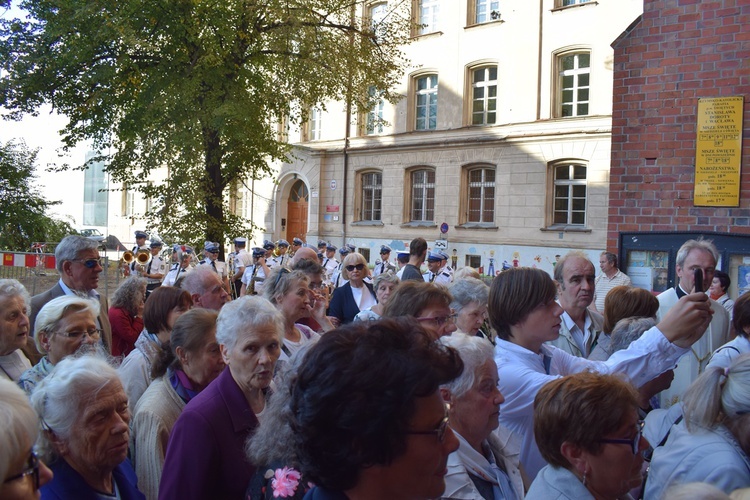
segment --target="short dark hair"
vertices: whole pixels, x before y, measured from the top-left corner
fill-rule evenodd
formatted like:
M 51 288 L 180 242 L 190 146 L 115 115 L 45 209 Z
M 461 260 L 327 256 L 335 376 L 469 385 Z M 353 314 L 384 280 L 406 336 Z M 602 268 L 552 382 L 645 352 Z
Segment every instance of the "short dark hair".
M 618 259 L 617 255 L 611 252 L 604 251 L 601 255 L 605 256 L 610 264 L 611 264 L 615 267 L 619 266 L 618 265 Z
M 406 280 L 408 281 L 401 281 L 392 292 L 384 308 L 383 317 L 400 317 L 407 316 L 416 318 L 419 312 L 432 305 L 440 305 L 449 308 L 452 301 L 452 297 L 449 291 L 444 287 L 431 283 L 420 281 Z
M 719 270 L 715 270 L 714 277 L 718 279 L 722 290 L 726 293 L 731 284 L 731 280 L 728 274 Z
M 750 337 L 745 330 L 750 324 L 750 293 L 743 293 L 735 302 L 733 309 L 733 313 L 732 324 L 737 335 L 740 335 L 746 338 Z
M 409 262 L 409 254 L 403 253 L 398 253 L 397 256 L 397 260 L 399 263 L 406 264 Z
M 406 432 L 416 409 L 416 399 L 429 396 L 438 390 L 439 386 L 459 376 L 464 368 L 458 352 L 433 341 L 415 320 L 401 318 L 350 324 L 327 333 L 307 352 L 291 389 L 291 424 L 301 471 L 317 484 L 334 490 L 349 490 L 357 484 L 362 470 L 373 465 L 388 465 L 406 451 Z
M 633 386 L 618 375 L 599 374 L 590 372 L 583 372 L 552 380 L 538 391 L 534 401 L 534 435 L 541 455 L 551 466 L 572 469 L 571 465 L 561 452 L 561 447 L 564 442 L 569 442 L 596 456 L 601 450 L 601 439 L 618 429 L 623 423 L 628 410 L 635 412 L 638 404 L 638 392 Z
M 409 248 L 409 254 L 413 255 L 422 256 L 427 249 L 427 243 L 425 239 L 421 237 L 418 237 L 413 239 L 410 243 Z
M 167 322 L 169 312 L 174 308 L 181 305 L 187 309 L 191 307 L 193 303 L 190 293 L 179 288 L 167 286 L 160 286 L 153 291 L 145 303 L 143 314 L 144 325 L 147 331 L 155 334 L 161 331 L 169 328 Z
M 511 336 L 510 327 L 524 321 L 537 306 L 548 302 L 556 297 L 557 291 L 556 286 L 550 276 L 544 270 L 526 267 L 516 267 L 502 272 L 492 280 L 489 295 L 488 314 L 491 325 L 495 330 L 499 338 L 508 341 Z

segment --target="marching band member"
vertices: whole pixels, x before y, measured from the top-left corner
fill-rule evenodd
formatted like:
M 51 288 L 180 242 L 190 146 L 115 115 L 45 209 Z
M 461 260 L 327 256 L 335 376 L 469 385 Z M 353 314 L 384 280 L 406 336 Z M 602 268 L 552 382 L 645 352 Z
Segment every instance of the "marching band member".
M 204 258 L 199 263 L 199 265 L 203 265 L 210 266 L 218 275 L 228 293 L 231 293 L 228 277 L 228 269 L 226 263 L 218 260 L 220 249 L 219 243 L 215 242 L 206 241 L 204 245 Z
M 389 270 L 394 273 L 396 273 L 397 269 L 390 261 L 391 248 L 386 245 L 382 245 L 380 251 L 380 255 L 381 259 L 377 261 L 375 266 L 373 270 L 373 276 L 377 276 Z
M 146 297 L 148 297 L 152 291 L 159 287 L 167 271 L 167 263 L 160 255 L 164 243 L 160 241 L 155 241 L 150 244 L 151 259 L 147 264 L 143 274 L 143 277 L 147 279 L 147 292 Z
M 179 279 L 192 270 L 191 263 L 193 251 L 192 247 L 176 245 L 172 248 L 177 256 L 177 262 L 173 264 L 164 279 L 161 285 L 168 286 L 177 286 Z
M 343 260 L 348 254 L 352 252 L 352 248 L 347 244 L 338 249 L 338 251 L 341 257 L 341 263 L 337 263 L 337 266 L 332 275 L 332 283 L 334 288 L 339 288 L 337 287 L 342 286 L 348 281 L 342 276 L 343 264 Z
M 275 267 L 274 262 L 274 251 L 276 248 L 275 242 L 265 239 L 262 246 L 265 251 L 265 260 L 269 268 Z
M 255 247 L 252 254 L 253 264 L 247 267 L 242 278 L 241 296 L 250 295 L 257 295 L 262 293 L 264 280 L 269 276 L 271 271 L 266 262 L 266 250 L 259 247 Z
M 304 243 L 300 238 L 296 237 L 292 239 L 291 248 L 289 252 L 289 257 L 293 257 L 297 250 L 304 245 Z
M 238 237 L 233 240 L 235 249 L 234 256 L 234 266 L 233 283 L 232 283 L 234 290 L 232 294 L 233 297 L 239 297 L 241 293 L 243 275 L 246 268 L 252 265 L 252 258 L 245 249 L 247 242 L 247 238 L 242 237 Z
M 276 242 L 277 251 L 279 255 L 272 259 L 271 267 L 280 267 L 278 266 L 289 268 L 289 263 L 290 257 L 287 253 L 289 246 L 289 241 L 281 239 Z
M 453 269 L 447 266 L 448 257 L 445 253 L 439 250 L 434 250 L 428 253 L 427 263 L 429 271 L 423 275 L 425 281 L 428 282 L 440 285 L 447 286 L 452 282 L 453 276 Z
M 396 274 L 399 279 L 401 279 L 405 265 L 408 264 L 410 255 L 408 251 L 397 251 L 397 260 L 398 270 Z

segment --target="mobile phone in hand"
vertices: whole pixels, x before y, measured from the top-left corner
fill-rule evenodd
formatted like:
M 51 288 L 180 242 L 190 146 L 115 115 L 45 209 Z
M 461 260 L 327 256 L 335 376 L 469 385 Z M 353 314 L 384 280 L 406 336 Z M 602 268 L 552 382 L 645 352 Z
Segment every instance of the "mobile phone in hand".
M 694 288 L 695 292 L 703 292 L 704 290 L 703 279 L 703 273 L 702 269 L 695 269 L 694 272 Z

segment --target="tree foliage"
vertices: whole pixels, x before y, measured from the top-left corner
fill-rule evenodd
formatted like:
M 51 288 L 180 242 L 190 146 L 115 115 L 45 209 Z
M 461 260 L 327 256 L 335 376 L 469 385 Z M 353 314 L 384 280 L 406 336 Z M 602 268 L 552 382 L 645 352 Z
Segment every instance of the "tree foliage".
M 4 144 L 0 143 L 0 249 L 22 251 L 29 251 L 32 242 L 59 242 L 64 236 L 75 232 L 69 223 L 46 215 L 47 210 L 60 202 L 49 202 L 44 199 L 35 185 L 35 166 L 37 151 L 31 150 L 22 142 L 10 141 Z
M 92 141 L 99 155 L 91 160 L 106 162 L 113 180 L 139 190 L 154 201 L 152 213 L 147 214 L 159 231 L 191 242 L 202 237 L 221 242 L 226 231 L 253 230 L 249 222 L 227 213 L 227 189 L 242 180 L 270 175 L 270 162 L 285 159 L 289 148 L 277 139 L 275 123 L 283 117 L 295 121 L 304 119 L 304 108 L 334 99 L 347 99 L 362 110 L 370 106 L 366 90 L 370 85 L 382 90 L 386 99 L 398 99 L 392 90 L 407 63 L 400 49 L 408 40 L 410 29 L 407 0 L 401 0 L 376 27 L 362 16 L 364 0 L 224 0 L 217 2 L 194 0 L 22 0 L 20 4 L 29 17 L 0 23 L 0 103 L 9 119 L 36 112 L 44 102 L 71 120 L 62 135 L 67 149 L 86 139 Z M 145 183 L 153 169 L 167 166 L 170 174 L 164 183 Z

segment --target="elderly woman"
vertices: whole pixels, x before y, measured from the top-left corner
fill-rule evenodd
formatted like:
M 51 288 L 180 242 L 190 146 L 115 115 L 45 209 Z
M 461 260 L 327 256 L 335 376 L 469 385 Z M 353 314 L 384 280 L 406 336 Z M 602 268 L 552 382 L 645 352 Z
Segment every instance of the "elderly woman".
M 724 307 L 729 314 L 731 321 L 732 317 L 735 302 L 728 295 L 728 290 L 731 284 L 731 280 L 728 274 L 722 271 L 716 270 L 711 284 L 708 290 L 710 297 Z
M 384 319 L 376 322 L 359 322 L 327 333 L 306 354 L 292 386 L 289 417 L 301 472 L 318 486 L 307 494 L 312 499 L 334 498 L 425 499 L 438 497 L 444 492 L 447 456 L 458 448 L 458 442 L 449 425 L 438 387 L 460 375 L 463 365 L 457 353 L 436 343 L 411 319 L 394 320 Z
M 495 360 L 498 366 L 499 387 L 505 399 L 500 412 L 500 423 L 522 436 L 521 464 L 532 479 L 546 463 L 534 441 L 532 403 L 533 399 L 541 387 L 559 377 L 586 370 L 604 373 L 617 372 L 627 374 L 638 387 L 673 367 L 677 361 L 704 332 L 711 318 L 709 299 L 704 293 L 695 293 L 683 297 L 658 325 L 645 333 L 627 349 L 616 353 L 605 362 L 596 362 L 573 356 L 545 343 L 559 337 L 562 309 L 555 300 L 557 292 L 554 282 L 547 273 L 539 269 L 518 267 L 504 271 L 492 281 L 489 299 L 489 315 L 491 323 L 497 334 Z
M 710 367 L 693 382 L 683 397 L 683 421 L 673 426 L 665 445 L 657 447 L 654 451 L 645 491 L 645 498 L 662 498 L 666 487 L 678 483 L 703 482 L 712 484 L 728 494 L 737 489 L 750 487 L 750 393 L 750 355 L 745 354 L 734 359 L 728 368 Z
M 634 317 L 655 318 L 659 307 L 659 302 L 652 293 L 642 288 L 626 286 L 615 286 L 608 292 L 604 302 L 604 319 L 601 333 L 594 348 L 588 358 L 595 361 L 605 361 L 614 352 L 611 335 L 617 323 L 622 319 Z
M 527 500 L 546 500 L 550 498 L 577 500 L 586 499 L 613 500 L 625 497 L 629 491 L 642 483 L 641 467 L 644 461 L 643 453 L 650 445 L 641 434 L 642 423 L 637 415 L 637 394 L 632 385 L 617 376 L 583 372 L 552 381 L 540 389 L 534 401 L 534 431 L 541 454 L 549 464 L 541 470 L 528 491 Z
M 371 274 L 365 258 L 359 253 L 353 252 L 346 255 L 341 266 L 343 279 L 348 280 L 344 285 L 340 286 L 334 291 L 329 307 L 329 315 L 338 319 L 341 324 L 350 323 L 359 312 L 367 309 L 376 304 L 376 295 L 371 284 L 364 281 Z
M 97 329 L 96 316 L 100 310 L 99 302 L 89 299 L 85 299 L 75 295 L 64 295 L 51 300 L 45 304 L 39 312 L 35 324 L 35 339 L 37 350 L 45 356 L 32 368 L 23 373 L 18 384 L 30 395 L 37 384 L 46 377 L 57 363 L 66 357 L 77 353 L 93 351 L 100 338 L 101 332 Z
M 112 328 L 112 356 L 126 356 L 134 349 L 134 345 L 144 326 L 143 317 L 147 283 L 146 279 L 133 276 L 123 281 L 114 294 L 108 313 L 109 320 Z
M 264 286 L 263 291 L 263 296 L 276 306 L 283 315 L 285 322 L 284 336 L 281 348 L 280 361 L 287 361 L 304 345 L 318 340 L 321 336 L 308 326 L 298 323 L 299 320 L 312 315 L 317 323 L 327 322 L 325 307 L 325 302 L 315 299 L 309 287 L 310 279 L 306 274 L 300 271 L 291 271 L 279 266 L 274 268 Z
M 25 394 L 11 381 L 0 379 L 0 451 L 0 498 L 7 500 L 30 500 L 39 498 L 39 488 L 49 482 L 53 478 L 50 469 L 38 459 L 33 449 L 39 430 L 38 417 L 31 407 Z
M 0 314 L 2 318 L 0 325 L 0 377 L 16 382 L 22 374 L 31 367 L 30 361 L 21 350 L 27 343 L 30 326 L 29 317 L 29 294 L 19 281 L 12 279 L 1 279 L 0 284 Z
M 750 293 L 744 294 L 738 298 L 734 305 L 732 320 L 732 326 L 737 336 L 731 341 L 717 349 L 712 356 L 707 367 L 719 366 L 720 367 L 728 367 L 733 359 L 743 354 L 750 353 Z
M 487 308 L 489 292 L 489 288 L 485 283 L 478 279 L 470 277 L 455 280 L 449 289 L 453 299 L 450 305 L 450 307 L 456 315 L 456 323 L 457 331 L 466 334 L 489 338 L 482 329 L 487 318 Z
M 191 309 L 192 301 L 189 292 L 171 286 L 161 286 L 152 293 L 144 308 L 144 322 L 145 328 L 141 333 L 135 344 L 135 348 L 123 361 L 118 370 L 127 394 L 130 407 L 134 409 L 139 399 L 153 379 L 152 374 L 153 363 L 162 351 L 164 344 L 168 342 L 174 323 L 182 314 Z
M 441 498 L 451 499 L 480 498 L 488 500 L 511 500 L 524 498 L 526 488 L 524 484 L 525 477 L 519 468 L 520 438 L 504 428 L 498 428 L 499 405 L 505 400 L 497 387 L 498 378 L 492 345 L 480 337 L 455 332 L 450 336 L 440 337 L 441 344 L 457 350 L 465 366 L 461 376 L 441 386 L 441 395 L 448 405 L 449 424 L 459 442 L 459 449 L 449 456 L 447 465 L 446 488 Z
M 171 430 L 186 404 L 220 374 L 225 367 L 216 338 L 216 321 L 218 313 L 212 310 L 197 308 L 188 311 L 177 319 L 173 327 L 169 341 L 153 364 L 152 374 L 155 378 L 138 402 L 133 414 L 131 454 L 139 481 L 139 487 L 149 500 L 157 498 L 166 450 Z
M 434 340 L 444 335 L 448 335 L 456 330 L 455 315 L 450 308 L 452 297 L 446 288 L 428 282 L 404 281 L 393 291 L 384 310 L 384 317 L 396 317 L 407 316 L 415 318 Z
M 38 445 L 42 458 L 46 460 L 54 473 L 53 480 L 41 488 L 42 498 L 59 498 L 94 499 L 109 496 L 121 499 L 145 499 L 136 486 L 137 479 L 128 459 L 129 424 L 130 416 L 126 395 L 116 371 L 105 361 L 95 356 L 86 355 L 79 357 L 69 357 L 59 362 L 51 373 L 36 388 L 31 397 L 31 404 L 41 419 L 43 432 Z
M 362 311 L 355 316 L 354 321 L 374 321 L 380 319 L 383 314 L 384 308 L 388 301 L 391 294 L 401 280 L 393 273 L 387 270 L 387 271 L 376 276 L 373 283 L 378 303 Z
M 282 314 L 266 299 L 256 296 L 244 296 L 225 305 L 218 316 L 216 333 L 223 359 L 227 366 L 218 378 L 190 402 L 175 423 L 169 440 L 159 492 L 159 498 L 242 498 L 256 467 L 246 460 L 244 449 L 245 440 L 263 418 L 275 366 L 280 354 L 285 321 Z

